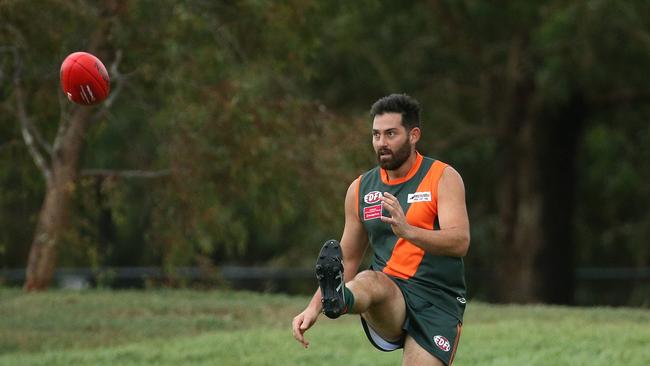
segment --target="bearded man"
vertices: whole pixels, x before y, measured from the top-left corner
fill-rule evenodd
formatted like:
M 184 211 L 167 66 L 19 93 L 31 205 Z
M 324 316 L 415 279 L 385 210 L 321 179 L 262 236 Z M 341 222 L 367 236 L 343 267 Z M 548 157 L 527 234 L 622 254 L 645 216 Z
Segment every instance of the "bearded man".
M 372 141 L 379 165 L 355 179 L 348 188 L 345 200 L 345 224 L 341 241 L 329 240 L 321 248 L 315 270 L 319 288 L 304 311 L 293 319 L 293 337 L 306 348 L 309 344 L 304 335 L 322 313 L 331 318 L 337 318 L 343 314 L 359 314 L 363 328 L 370 342 L 381 351 L 403 350 L 403 365 L 451 365 L 459 341 L 466 302 L 466 291 L 463 258 L 469 249 L 470 233 L 463 181 L 459 173 L 446 163 L 422 155 L 415 149 L 421 135 L 419 102 L 404 94 L 393 94 L 377 100 L 371 108 L 372 128 Z M 369 243 L 374 253 L 370 269 L 359 272 L 359 267 Z

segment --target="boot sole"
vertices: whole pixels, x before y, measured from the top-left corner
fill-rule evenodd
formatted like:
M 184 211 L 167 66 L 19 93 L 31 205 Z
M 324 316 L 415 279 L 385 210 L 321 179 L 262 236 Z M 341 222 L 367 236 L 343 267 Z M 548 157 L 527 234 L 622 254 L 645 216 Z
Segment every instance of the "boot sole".
M 325 315 L 331 318 L 336 318 L 340 316 L 344 309 L 343 296 L 337 290 L 342 284 L 342 280 L 339 276 L 343 277 L 343 273 L 342 254 L 339 242 L 335 240 L 328 240 L 322 248 L 316 263 L 316 276 L 319 282 L 322 297 L 323 311 Z

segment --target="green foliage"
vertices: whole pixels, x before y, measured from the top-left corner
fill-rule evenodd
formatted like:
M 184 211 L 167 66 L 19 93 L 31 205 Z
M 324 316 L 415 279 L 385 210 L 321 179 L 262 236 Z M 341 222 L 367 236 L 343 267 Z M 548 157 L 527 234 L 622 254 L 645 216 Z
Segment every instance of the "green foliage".
M 580 253 L 581 261 L 595 265 L 615 264 L 622 266 L 633 264 L 640 267 L 650 265 L 650 259 L 647 245 L 638 245 L 644 242 L 650 233 L 650 218 L 647 208 L 650 203 L 650 188 L 648 184 L 650 173 L 645 167 L 650 156 L 650 149 L 645 141 L 650 137 L 650 129 L 644 119 L 650 109 L 642 109 L 617 111 L 615 115 L 606 112 L 598 119 L 599 123 L 584 137 L 580 167 L 585 177 L 579 188 L 579 210 L 578 233 L 580 242 L 588 243 Z M 630 125 L 630 129 L 621 129 L 610 121 L 626 119 Z M 600 230 L 593 230 L 595 224 Z
M 650 62 L 648 1 L 490 2 L 470 0 L 402 3 L 381 0 L 345 1 L 225 2 L 125 1 L 100 56 L 109 68 L 119 59 L 112 86 L 124 85 L 107 115 L 90 127 L 82 160 L 83 168 L 155 170 L 170 170 L 170 176 L 147 180 L 83 177 L 76 189 L 72 227 L 60 249 L 60 266 L 190 265 L 223 263 L 309 265 L 322 240 L 341 235 L 344 193 L 352 180 L 374 164 L 368 130 L 367 109 L 376 98 L 391 92 L 407 92 L 420 100 L 424 108 L 422 152 L 452 164 L 464 176 L 472 225 L 472 247 L 467 266 L 492 269 L 498 258 L 497 173 L 507 164 L 502 145 L 527 122 L 503 123 L 520 106 L 530 120 L 555 112 L 577 95 L 584 99 L 588 113 L 578 151 L 576 239 L 579 265 L 649 266 L 650 255 L 645 242 L 650 233 L 648 206 L 648 69 Z M 29 116 L 48 142 L 53 142 L 60 120 L 70 109 L 59 91 L 58 68 L 66 54 L 87 48 L 96 23 L 103 18 L 99 2 L 48 0 L 35 5 L 24 1 L 0 2 L 0 193 L 0 267 L 23 267 L 45 185 L 23 144 L 16 113 L 13 77 L 17 70 L 13 50 L 19 51 Z M 519 106 L 517 83 L 524 79 L 530 83 L 531 104 Z M 552 121 L 541 121 L 552 137 L 562 138 L 564 131 Z
M 342 119 L 317 102 L 304 98 L 297 86 L 303 83 L 298 70 L 309 73 L 305 61 L 309 56 L 287 23 L 303 16 L 289 5 L 248 4 L 171 3 L 166 7 L 156 2 L 125 2 L 127 9 L 117 21 L 105 50 L 104 62 L 109 68 L 121 52 L 118 70 L 123 80 L 114 75 L 113 84 L 125 83 L 111 112 L 90 129 L 82 162 L 83 168 L 116 169 L 172 169 L 171 177 L 143 182 L 104 178 L 82 178 L 77 189 L 71 230 L 60 250 L 60 265 L 190 265 L 210 261 L 221 262 L 231 259 L 252 263 L 269 260 L 306 243 L 316 246 L 325 239 L 340 235 L 340 202 L 347 186 L 361 170 L 351 162 L 370 159 L 347 158 L 359 151 L 368 152 L 367 146 L 356 145 L 356 131 L 366 131 L 363 121 Z M 88 23 L 75 23 L 76 41 L 65 36 L 68 29 L 41 31 L 54 39 L 42 39 L 54 53 L 64 55 L 87 44 L 79 34 L 90 34 L 93 18 L 100 11 L 86 2 L 82 8 L 59 8 L 59 18 L 84 17 Z M 37 67 L 44 70 L 51 83 L 38 89 L 28 84 L 27 91 L 42 94 L 53 105 L 30 111 L 35 121 L 51 123 L 46 139 L 51 141 L 56 125 L 50 122 L 58 112 L 56 95 L 59 58 L 41 52 Z M 23 19 L 40 15 L 15 3 L 8 6 L 17 28 L 22 31 Z M 33 27 L 23 35 L 31 43 L 38 30 Z M 24 150 L 22 166 L 26 166 L 37 176 Z M 24 260 L 2 255 L 12 267 Z M 26 243 L 33 226 L 22 227 Z M 335 205 L 321 199 L 328 196 L 336 197 Z M 277 53 L 296 53 L 286 60 Z M 13 119 L 5 125 L 18 127 Z M 26 83 L 39 77 L 24 77 Z M 12 112 L 11 100 L 4 106 Z M 289 255 L 293 260 L 302 255 Z M 295 42 L 285 43 L 292 36 Z
M 158 364 L 283 365 L 330 365 L 332 357 L 351 365 L 394 365 L 400 363 L 401 352 L 384 353 L 373 348 L 366 338 L 356 316 L 346 316 L 334 321 L 322 317 L 306 335 L 311 344 L 306 351 L 291 337 L 290 321 L 307 302 L 308 298 L 221 291 L 97 291 L 77 292 L 55 291 L 38 294 L 25 294 L 16 290 L 0 289 L 0 365 L 15 365 L 119 364 L 123 365 Z M 646 310 L 618 308 L 577 308 L 542 306 L 498 306 L 469 302 L 455 365 L 606 365 L 622 363 L 629 365 L 645 365 L 650 356 L 646 341 L 650 335 L 650 313 Z
M 333 207 L 322 199 L 343 196 L 348 185 L 360 171 L 348 163 L 345 154 L 331 153 L 350 149 L 351 142 L 362 123 L 346 121 L 330 113 L 326 109 L 296 93 L 291 72 L 300 74 L 301 59 L 269 58 L 265 52 L 253 53 L 252 49 L 266 36 L 265 30 L 252 27 L 235 39 L 242 24 L 227 26 L 206 16 L 212 9 L 187 7 L 182 21 L 176 28 L 178 40 L 173 52 L 195 57 L 174 59 L 167 73 L 175 88 L 169 94 L 170 102 L 155 116 L 159 132 L 169 138 L 164 154 L 173 171 L 173 176 L 160 191 L 164 198 L 154 210 L 153 241 L 162 246 L 160 253 L 167 264 L 193 263 L 197 256 L 211 256 L 221 261 L 233 258 L 249 263 L 265 261 L 308 243 L 315 246 L 326 238 L 339 235 L 340 200 L 336 200 Z M 254 20 L 262 9 L 252 8 L 239 9 L 241 21 L 248 25 L 247 10 Z M 207 70 L 203 79 L 195 79 L 196 70 Z M 215 42 L 227 44 L 228 48 L 214 47 Z M 272 28 L 276 19 L 264 19 Z M 275 43 L 263 46 L 275 52 Z M 271 42 L 283 42 L 278 34 Z M 168 226 L 169 220 L 174 220 L 178 225 Z

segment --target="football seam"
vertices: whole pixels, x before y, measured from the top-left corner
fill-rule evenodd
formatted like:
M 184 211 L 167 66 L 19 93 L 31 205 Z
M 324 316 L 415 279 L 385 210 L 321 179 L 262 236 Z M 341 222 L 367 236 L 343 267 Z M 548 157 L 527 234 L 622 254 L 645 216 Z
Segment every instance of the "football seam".
M 101 81 L 96 78 L 94 73 L 93 72 L 88 70 L 83 64 L 74 59 L 73 61 L 88 73 L 100 86 L 103 90 L 103 91 L 107 98 L 108 96 L 108 89 L 107 91 L 104 84 L 103 86 L 104 81 L 103 78 L 99 77 L 101 78 Z

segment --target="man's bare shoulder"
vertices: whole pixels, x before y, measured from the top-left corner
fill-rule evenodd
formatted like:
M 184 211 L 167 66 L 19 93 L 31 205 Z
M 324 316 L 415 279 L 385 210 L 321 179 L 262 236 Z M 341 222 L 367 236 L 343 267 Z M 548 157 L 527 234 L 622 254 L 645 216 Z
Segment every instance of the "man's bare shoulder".
M 459 172 L 452 166 L 447 164 L 441 176 L 440 184 L 458 186 L 456 185 L 464 186 L 463 180 Z

